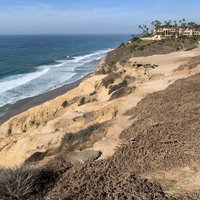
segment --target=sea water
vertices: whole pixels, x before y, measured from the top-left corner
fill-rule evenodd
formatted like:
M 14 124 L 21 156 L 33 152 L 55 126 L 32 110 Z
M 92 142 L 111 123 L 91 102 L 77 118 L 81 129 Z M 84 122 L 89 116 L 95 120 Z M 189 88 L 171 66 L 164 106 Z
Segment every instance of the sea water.
M 29 35 L 22 35 L 20 36 L 0 36 L 0 108 L 8 104 L 12 104 L 22 99 L 35 96 L 65 85 L 81 78 L 94 70 L 101 58 L 108 52 L 129 39 L 129 35 L 39 35 L 35 36 Z

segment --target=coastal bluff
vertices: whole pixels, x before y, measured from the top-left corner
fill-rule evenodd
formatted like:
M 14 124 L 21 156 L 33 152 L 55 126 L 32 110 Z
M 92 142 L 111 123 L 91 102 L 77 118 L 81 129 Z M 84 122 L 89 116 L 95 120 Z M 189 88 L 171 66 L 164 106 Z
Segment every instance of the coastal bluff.
M 55 184 L 44 194 L 36 198 L 49 200 L 58 199 L 104 199 L 123 199 L 132 195 L 137 199 L 178 200 L 200 198 L 200 182 L 196 179 L 200 178 L 200 162 L 199 117 L 200 111 L 199 107 L 200 97 L 200 46 L 198 42 L 186 40 L 167 40 L 135 46 L 129 44 L 121 46 L 110 52 L 103 58 L 96 70 L 83 80 L 79 86 L 56 98 L 14 116 L 0 126 L 0 168 L 26 167 L 32 169 L 50 169 L 60 174 Z

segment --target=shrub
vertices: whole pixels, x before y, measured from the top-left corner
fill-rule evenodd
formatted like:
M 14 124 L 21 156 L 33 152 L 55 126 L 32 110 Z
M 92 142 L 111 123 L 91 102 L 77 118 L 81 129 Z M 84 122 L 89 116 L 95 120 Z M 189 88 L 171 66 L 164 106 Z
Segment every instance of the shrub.
M 114 61 L 111 61 L 110 64 L 113 65 L 117 62 Z
M 140 40 L 140 37 L 136 36 L 132 36 L 134 37 L 131 39 L 132 42 Z
M 110 86 L 109 89 L 108 93 L 109 95 L 113 92 L 123 87 L 126 87 L 128 83 L 127 80 L 123 80 L 121 83 L 114 85 Z
M 84 104 L 85 104 L 86 98 L 84 97 L 82 97 L 79 102 L 79 106 L 80 106 Z
M 125 43 L 121 43 L 119 47 L 117 48 L 120 48 L 126 46 Z
M 64 108 L 68 106 L 68 101 L 66 99 L 62 104 L 63 109 Z
M 135 77 L 129 75 L 125 75 L 124 80 L 125 80 L 130 83 L 134 82 L 136 79 Z
M 114 73 L 112 73 L 110 74 L 104 78 L 102 80 L 102 85 L 106 88 L 108 88 L 109 85 L 114 83 L 115 79 L 116 77 L 117 79 L 117 75 Z
M 8 169 L 0 170 L 0 199 L 5 199 L 3 200 L 9 199 L 13 199 L 20 200 L 27 199 L 31 195 L 34 193 L 38 193 L 44 190 L 46 184 L 50 184 L 52 182 L 53 178 L 55 178 L 50 171 L 40 170 L 29 170 L 25 168 L 18 168 L 16 169 Z

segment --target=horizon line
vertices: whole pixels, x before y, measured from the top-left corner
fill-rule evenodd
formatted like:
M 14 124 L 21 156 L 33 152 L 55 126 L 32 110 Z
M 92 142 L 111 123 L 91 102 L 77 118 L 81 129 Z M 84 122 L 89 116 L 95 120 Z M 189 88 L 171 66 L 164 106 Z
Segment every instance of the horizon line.
M 30 35 L 34 36 L 35 34 L 35 36 L 39 35 L 37 36 L 42 35 L 59 35 L 57 36 L 62 35 L 60 36 L 65 35 L 130 35 L 130 36 L 134 34 L 126 33 L 64 33 L 58 34 L 54 33 L 56 34 L 49 33 L 51 34 L 45 33 L 41 33 L 31 34 L 27 34 L 29 33 L 23 34 L 24 33 L 20 34 L 16 33 L 17 34 L 0 34 L 0 36 L 30 36 L 28 35 L 32 36 Z

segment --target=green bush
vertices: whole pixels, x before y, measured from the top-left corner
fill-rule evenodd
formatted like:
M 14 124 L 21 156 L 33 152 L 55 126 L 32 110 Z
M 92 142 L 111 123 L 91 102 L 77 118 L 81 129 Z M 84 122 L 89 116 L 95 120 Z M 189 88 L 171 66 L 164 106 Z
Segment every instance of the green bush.
M 139 38 L 141 37 L 135 36 L 131 39 L 131 42 L 137 41 L 141 39 Z
M 121 43 L 119 47 L 117 48 L 120 48 L 126 46 L 125 43 Z

